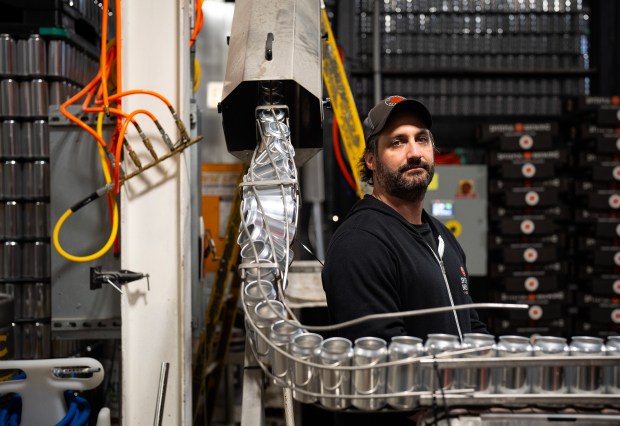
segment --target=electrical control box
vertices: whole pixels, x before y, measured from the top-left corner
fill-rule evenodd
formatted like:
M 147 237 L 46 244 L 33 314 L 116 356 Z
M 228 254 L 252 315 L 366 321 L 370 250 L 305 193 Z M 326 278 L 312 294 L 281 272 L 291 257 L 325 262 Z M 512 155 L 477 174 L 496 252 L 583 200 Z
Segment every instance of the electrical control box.
M 434 178 L 428 188 L 425 199 L 424 207 L 427 212 L 439 220 L 451 230 L 464 250 L 467 257 L 467 270 L 471 276 L 487 276 L 487 234 L 488 230 L 487 221 L 487 165 L 436 165 Z

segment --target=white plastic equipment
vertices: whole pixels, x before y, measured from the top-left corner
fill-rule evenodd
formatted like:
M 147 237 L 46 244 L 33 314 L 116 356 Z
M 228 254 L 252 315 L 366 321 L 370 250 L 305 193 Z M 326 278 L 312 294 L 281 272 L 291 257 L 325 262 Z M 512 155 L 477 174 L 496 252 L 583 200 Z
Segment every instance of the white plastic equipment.
M 22 412 L 20 426 L 36 426 L 55 425 L 66 415 L 67 411 L 64 395 L 65 390 L 83 391 L 95 388 L 104 380 L 104 369 L 100 362 L 91 358 L 61 358 L 55 359 L 0 361 L 0 370 L 21 370 L 25 372 L 27 377 L 19 380 L 0 381 L 0 395 L 12 392 L 20 394 L 22 401 Z M 54 371 L 74 371 L 78 373 L 87 372 L 91 377 L 61 377 Z M 99 422 L 97 426 L 106 426 Z

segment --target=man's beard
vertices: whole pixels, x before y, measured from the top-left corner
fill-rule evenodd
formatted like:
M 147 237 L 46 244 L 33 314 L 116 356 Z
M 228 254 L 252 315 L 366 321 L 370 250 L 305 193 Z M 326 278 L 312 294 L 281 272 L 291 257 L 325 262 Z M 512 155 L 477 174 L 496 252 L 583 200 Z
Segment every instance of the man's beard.
M 397 171 L 388 170 L 381 161 L 377 161 L 376 176 L 377 182 L 381 184 L 387 194 L 406 200 L 416 202 L 422 200 L 431 181 L 434 175 L 434 164 L 430 164 L 420 158 L 416 159 L 408 159 L 407 164 L 400 167 Z M 406 172 L 415 167 L 421 167 L 428 173 L 417 173 L 413 176 L 405 176 Z

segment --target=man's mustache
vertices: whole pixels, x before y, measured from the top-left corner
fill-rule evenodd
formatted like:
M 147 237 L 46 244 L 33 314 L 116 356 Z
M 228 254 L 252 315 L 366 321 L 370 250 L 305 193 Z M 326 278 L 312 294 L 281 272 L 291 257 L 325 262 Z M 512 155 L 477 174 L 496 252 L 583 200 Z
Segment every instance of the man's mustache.
M 399 168 L 399 173 L 404 173 L 412 169 L 421 167 L 429 173 L 430 173 L 430 164 L 425 161 L 424 161 L 420 158 L 418 159 L 412 158 L 408 160 L 407 164 L 404 165 Z

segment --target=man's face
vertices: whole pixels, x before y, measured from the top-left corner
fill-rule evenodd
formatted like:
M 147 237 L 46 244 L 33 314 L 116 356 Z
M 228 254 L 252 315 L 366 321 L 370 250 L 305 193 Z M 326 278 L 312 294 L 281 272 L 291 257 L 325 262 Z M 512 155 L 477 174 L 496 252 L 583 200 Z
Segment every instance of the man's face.
M 366 164 L 373 172 L 373 179 L 375 190 L 409 201 L 419 201 L 424 197 L 426 190 L 434 175 L 434 158 L 432 136 L 421 119 L 411 112 L 403 111 L 393 116 L 378 137 L 376 153 L 367 153 Z

